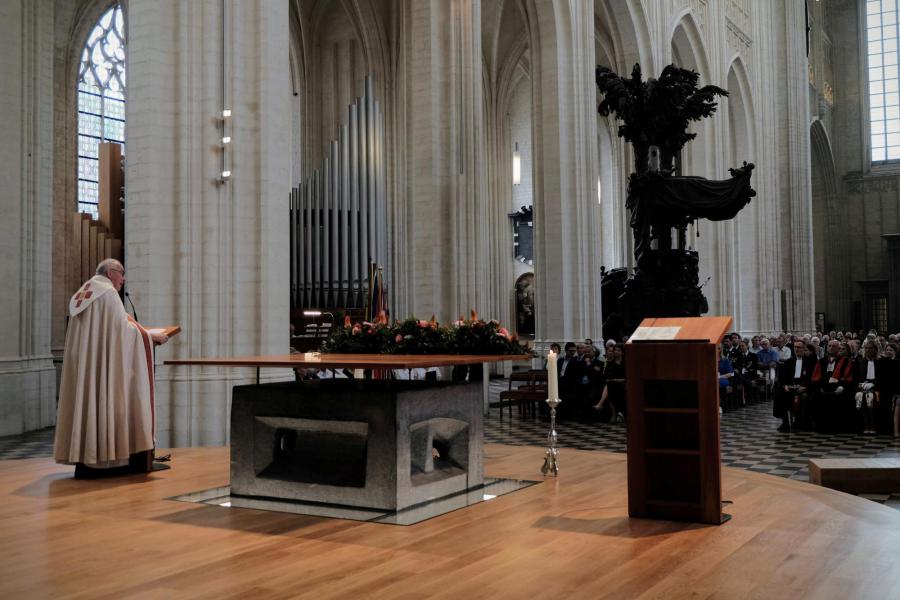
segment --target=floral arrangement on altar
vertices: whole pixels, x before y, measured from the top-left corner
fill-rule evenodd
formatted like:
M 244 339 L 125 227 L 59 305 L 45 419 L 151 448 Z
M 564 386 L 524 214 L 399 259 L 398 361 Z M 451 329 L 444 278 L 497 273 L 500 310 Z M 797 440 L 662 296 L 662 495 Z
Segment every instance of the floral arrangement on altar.
M 345 316 L 343 326 L 333 327 L 329 338 L 322 344 L 321 351 L 327 353 L 412 354 L 450 354 L 505 355 L 531 354 L 530 349 L 520 343 L 515 333 L 511 333 L 496 320 L 485 321 L 479 318 L 473 309 L 469 320 L 465 320 L 462 316 L 450 326 L 440 326 L 433 315 L 429 321 L 410 318 L 390 324 L 382 311 L 372 323 L 366 321 L 353 323 L 349 316 Z

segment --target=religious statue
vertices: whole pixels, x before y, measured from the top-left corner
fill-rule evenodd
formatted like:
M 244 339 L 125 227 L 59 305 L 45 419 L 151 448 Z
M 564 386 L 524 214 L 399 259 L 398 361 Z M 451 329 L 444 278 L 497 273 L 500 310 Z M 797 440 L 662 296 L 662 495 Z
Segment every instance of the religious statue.
M 520 336 L 533 336 L 535 331 L 534 294 L 534 273 L 525 273 L 517 279 L 515 286 L 516 302 L 516 330 Z
M 717 108 L 716 97 L 728 97 L 728 91 L 712 85 L 698 87 L 699 76 L 696 72 L 671 65 L 664 68 L 659 78 L 643 80 L 640 65 L 636 63 L 629 78 L 621 77 L 607 67 L 597 66 L 596 82 L 604 97 L 597 110 L 603 116 L 613 115 L 622 122 L 617 134 L 633 145 L 635 165 L 629 181 L 626 205 L 631 214 L 630 223 L 634 236 L 635 273 L 625 281 L 617 280 L 617 306 L 604 308 L 604 313 L 614 314 L 618 330 L 603 333 L 616 338 L 629 333 L 646 317 L 699 316 L 709 309 L 699 285 L 699 255 L 687 247 L 686 232 L 688 225 L 701 218 L 716 221 L 732 219 L 756 195 L 749 181 L 755 165 L 746 163 L 730 171 L 732 178 L 720 182 L 680 174 L 680 152 L 697 135 L 687 131 L 690 124 L 711 116 Z M 673 230 L 677 236 L 673 248 Z

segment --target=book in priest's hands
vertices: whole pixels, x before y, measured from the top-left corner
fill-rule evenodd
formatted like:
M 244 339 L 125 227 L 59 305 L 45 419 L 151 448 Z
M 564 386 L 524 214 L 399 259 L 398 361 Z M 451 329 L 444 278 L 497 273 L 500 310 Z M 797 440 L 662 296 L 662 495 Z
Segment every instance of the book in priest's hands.
M 165 334 L 169 339 L 181 332 L 181 327 L 177 325 L 170 325 L 172 326 L 156 327 L 144 327 L 151 335 L 158 334 Z

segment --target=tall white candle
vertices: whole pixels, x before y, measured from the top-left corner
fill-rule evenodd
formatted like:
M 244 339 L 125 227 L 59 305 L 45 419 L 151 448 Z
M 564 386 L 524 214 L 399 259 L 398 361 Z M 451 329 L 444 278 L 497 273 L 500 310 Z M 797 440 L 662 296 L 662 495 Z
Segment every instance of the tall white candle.
M 559 398 L 558 389 L 557 364 L 557 354 L 551 350 L 547 357 L 548 398 L 554 400 Z

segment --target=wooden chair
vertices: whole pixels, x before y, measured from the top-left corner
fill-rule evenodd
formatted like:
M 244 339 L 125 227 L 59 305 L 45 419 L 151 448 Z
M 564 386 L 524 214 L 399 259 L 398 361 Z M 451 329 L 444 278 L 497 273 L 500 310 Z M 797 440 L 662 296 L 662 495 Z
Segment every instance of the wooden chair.
M 539 402 L 546 399 L 547 391 L 547 374 L 545 370 L 530 370 L 526 372 L 513 373 L 510 377 L 508 390 L 501 392 L 499 396 L 499 401 L 490 405 L 500 407 L 500 416 L 502 420 L 503 407 L 508 407 L 510 419 L 512 418 L 512 405 L 518 406 L 520 414 L 526 415 L 530 412 L 532 416 L 536 415 L 536 408 Z M 514 381 L 522 384 L 513 389 Z
M 526 414 L 530 411 L 532 417 L 536 417 L 538 408 L 547 398 L 548 389 L 547 378 L 547 371 L 544 369 L 533 369 L 529 371 L 532 378 L 529 385 L 536 394 L 532 396 L 525 405 Z
M 760 370 L 757 372 L 763 373 L 763 377 L 757 376 L 752 379 L 750 384 L 753 391 L 751 398 L 756 402 L 762 398 L 762 401 L 767 402 L 771 399 L 772 394 L 777 384 L 777 379 L 774 384 L 769 384 L 768 373 L 764 370 Z

